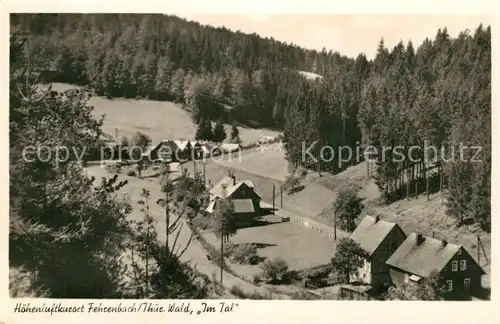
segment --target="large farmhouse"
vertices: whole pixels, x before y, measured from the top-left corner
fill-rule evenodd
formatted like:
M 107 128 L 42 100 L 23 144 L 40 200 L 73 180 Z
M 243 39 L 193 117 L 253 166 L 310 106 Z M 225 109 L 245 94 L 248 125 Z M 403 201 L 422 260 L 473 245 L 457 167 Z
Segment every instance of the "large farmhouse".
M 387 265 L 390 266 L 390 274 L 392 281 L 396 286 L 406 284 L 417 284 L 424 278 L 428 278 L 432 272 L 437 272 L 439 280 L 444 286 L 448 296 L 452 298 L 472 296 L 476 295 L 481 290 L 481 277 L 486 273 L 462 246 L 450 243 L 445 240 L 439 240 L 435 238 L 428 237 L 418 233 L 412 233 L 407 238 L 387 261 Z

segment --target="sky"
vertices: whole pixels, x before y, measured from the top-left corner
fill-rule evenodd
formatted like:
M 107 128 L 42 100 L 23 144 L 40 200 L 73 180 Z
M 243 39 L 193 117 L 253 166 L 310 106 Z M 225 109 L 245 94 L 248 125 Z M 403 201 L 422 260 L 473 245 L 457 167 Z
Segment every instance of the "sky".
M 447 27 L 450 35 L 455 38 L 461 31 L 468 29 L 472 32 L 482 23 L 486 26 L 492 24 L 491 17 L 486 16 L 444 15 L 365 15 L 355 14 L 335 15 L 331 14 L 327 15 L 310 14 L 304 15 L 295 14 L 279 15 L 247 15 L 225 14 L 193 14 L 181 14 L 183 18 L 218 27 L 223 26 L 232 30 L 239 30 L 246 33 L 256 33 L 263 37 L 273 37 L 278 40 L 298 45 L 306 48 L 320 50 L 324 47 L 328 50 L 337 51 L 344 55 L 354 57 L 363 52 L 370 59 L 374 57 L 379 42 L 382 37 L 387 47 L 392 48 L 401 40 L 406 43 L 411 39 L 416 47 L 420 45 L 426 37 L 434 38 L 439 28 Z

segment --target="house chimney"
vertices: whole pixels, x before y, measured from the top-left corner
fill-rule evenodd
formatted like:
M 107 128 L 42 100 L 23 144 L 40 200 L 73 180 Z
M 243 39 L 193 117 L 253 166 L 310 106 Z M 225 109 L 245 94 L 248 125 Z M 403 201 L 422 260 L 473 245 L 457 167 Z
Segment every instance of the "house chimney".
M 416 238 L 416 245 L 418 246 L 422 244 L 424 240 L 424 238 L 422 234 L 421 233 L 417 233 Z
M 232 178 L 233 180 L 233 186 L 236 185 L 236 178 L 233 174 Z
M 443 239 L 442 242 L 442 246 L 443 248 L 447 246 L 446 245 L 448 244 L 448 241 L 445 239 Z
M 223 198 L 227 198 L 227 188 L 226 184 L 222 184 L 222 192 Z
M 377 215 L 375 218 L 375 223 L 376 223 L 380 220 L 380 216 Z

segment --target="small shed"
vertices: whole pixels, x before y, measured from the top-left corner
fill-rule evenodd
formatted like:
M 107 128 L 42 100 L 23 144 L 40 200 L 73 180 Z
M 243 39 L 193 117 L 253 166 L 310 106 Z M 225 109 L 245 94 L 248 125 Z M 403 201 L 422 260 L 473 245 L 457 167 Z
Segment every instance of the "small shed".
M 232 153 L 242 149 L 240 148 L 242 148 L 240 144 L 234 143 L 225 143 L 221 144 L 219 148 L 220 148 L 222 152 L 228 153 Z

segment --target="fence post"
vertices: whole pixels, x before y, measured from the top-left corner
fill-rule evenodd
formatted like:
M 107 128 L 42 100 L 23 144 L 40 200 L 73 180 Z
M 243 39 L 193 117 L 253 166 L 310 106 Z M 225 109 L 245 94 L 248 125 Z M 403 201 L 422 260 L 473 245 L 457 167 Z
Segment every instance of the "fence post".
M 280 204 L 280 208 L 283 208 L 283 185 L 281 185 L 280 188 L 280 200 L 281 198 Z
M 275 214 L 275 186 L 273 183 L 273 202 L 272 209 L 273 207 L 272 212 L 274 216 Z

